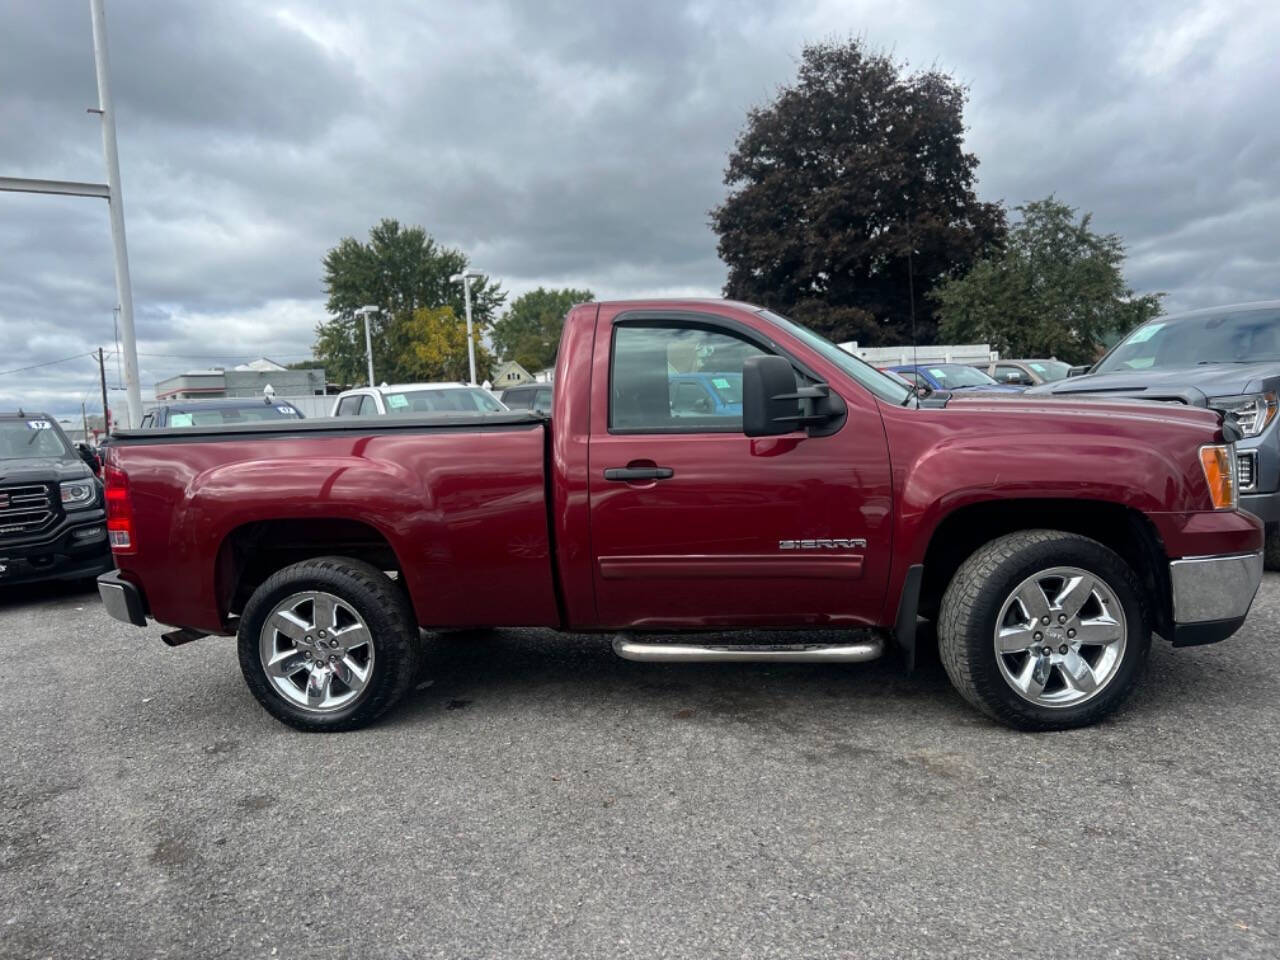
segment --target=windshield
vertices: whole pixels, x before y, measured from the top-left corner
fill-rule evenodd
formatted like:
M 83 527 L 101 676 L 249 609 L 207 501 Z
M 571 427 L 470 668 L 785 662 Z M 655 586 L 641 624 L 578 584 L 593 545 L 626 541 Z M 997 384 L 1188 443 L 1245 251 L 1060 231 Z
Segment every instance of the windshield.
M 12 420 L 0 420 L 0 460 L 12 460 L 28 458 L 70 458 L 71 453 L 66 443 L 51 421 L 46 419 Z
M 266 404 L 260 401 L 251 403 L 247 403 L 242 407 L 227 407 L 223 406 L 207 408 L 169 411 L 167 427 L 214 426 L 229 424 L 300 418 L 300 413 L 289 404 Z
M 1092 372 L 1097 373 L 1194 366 L 1201 364 L 1280 360 L 1280 310 L 1248 310 L 1189 317 L 1175 320 L 1165 319 L 1151 321 L 1134 330 L 1102 360 Z
M 402 391 L 383 394 L 388 415 L 409 415 L 431 412 L 501 412 L 505 407 L 487 391 L 478 388 L 445 388 Z
M 952 389 L 996 385 L 997 381 L 981 371 L 963 364 L 938 364 L 919 368 L 925 372 L 944 389 Z
M 914 391 L 849 353 L 815 332 L 769 310 L 761 310 L 760 315 L 775 323 L 819 353 L 878 397 L 901 406 L 910 397 L 915 396 Z
M 1043 361 L 1027 361 L 1026 365 L 1047 382 L 1057 381 L 1066 378 L 1070 369 L 1070 365 L 1061 361 L 1051 360 Z

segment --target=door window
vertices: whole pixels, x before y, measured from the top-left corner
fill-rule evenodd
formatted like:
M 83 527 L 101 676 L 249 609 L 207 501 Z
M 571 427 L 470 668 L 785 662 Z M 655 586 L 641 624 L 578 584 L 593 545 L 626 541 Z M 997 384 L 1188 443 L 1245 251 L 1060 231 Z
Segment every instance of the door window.
M 336 412 L 336 416 L 355 416 L 361 400 L 361 395 L 351 395 L 341 399 Z
M 372 416 L 378 416 L 378 411 L 376 401 L 373 396 L 366 394 L 361 397 L 359 407 L 355 415 L 363 417 Z
M 533 409 L 537 412 L 547 414 L 551 414 L 552 404 L 552 393 L 551 389 L 538 389 L 533 405 Z
M 742 429 L 742 402 L 715 405 L 703 384 L 723 381 L 727 388 L 741 381 L 743 363 L 748 357 L 766 354 L 764 350 L 728 332 L 692 326 L 627 324 L 615 327 L 611 371 L 610 430 L 626 433 L 677 432 L 736 432 Z

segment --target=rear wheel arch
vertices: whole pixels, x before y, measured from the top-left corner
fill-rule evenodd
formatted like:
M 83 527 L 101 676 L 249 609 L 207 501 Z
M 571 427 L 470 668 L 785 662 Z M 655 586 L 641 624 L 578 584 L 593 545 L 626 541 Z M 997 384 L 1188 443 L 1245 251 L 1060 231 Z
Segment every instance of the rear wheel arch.
M 400 558 L 384 533 L 366 522 L 339 517 L 309 518 L 276 519 L 243 523 L 227 532 L 216 553 L 214 573 L 215 590 L 220 614 L 225 622 L 242 610 L 256 589 L 276 572 L 296 563 L 320 557 L 339 555 L 364 562 L 381 571 L 403 571 Z M 395 582 L 407 593 L 403 575 L 397 575 Z

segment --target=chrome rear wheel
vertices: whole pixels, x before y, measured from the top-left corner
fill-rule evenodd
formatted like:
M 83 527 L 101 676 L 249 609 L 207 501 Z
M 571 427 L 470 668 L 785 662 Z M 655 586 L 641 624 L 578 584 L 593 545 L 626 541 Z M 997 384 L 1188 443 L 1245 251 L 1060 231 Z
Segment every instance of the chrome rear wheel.
M 333 593 L 317 590 L 309 590 L 292 594 L 277 603 L 269 612 L 259 633 L 259 654 L 263 670 L 275 691 L 295 706 L 311 713 L 323 714 L 341 710 L 351 705 L 363 695 L 374 670 L 375 648 L 368 625 L 354 607 Z

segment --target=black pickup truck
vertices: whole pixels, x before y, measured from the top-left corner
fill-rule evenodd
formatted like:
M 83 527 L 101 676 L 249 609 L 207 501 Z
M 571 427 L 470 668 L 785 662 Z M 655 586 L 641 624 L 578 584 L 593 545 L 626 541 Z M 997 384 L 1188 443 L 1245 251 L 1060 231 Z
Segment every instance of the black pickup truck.
M 114 567 L 107 540 L 102 484 L 95 476 L 86 454 L 77 451 L 51 416 L 21 411 L 0 414 L 0 587 L 40 580 L 67 580 L 92 578 Z

